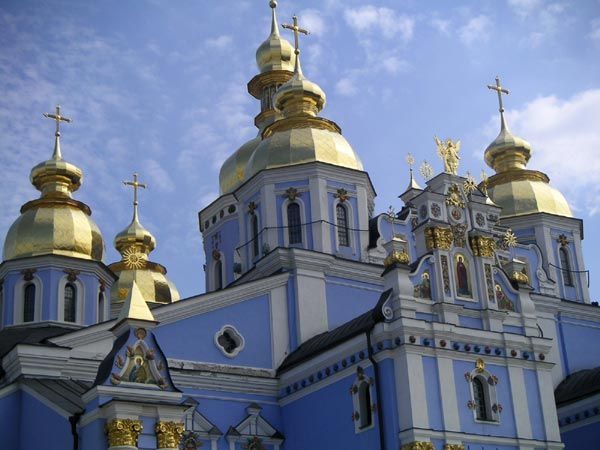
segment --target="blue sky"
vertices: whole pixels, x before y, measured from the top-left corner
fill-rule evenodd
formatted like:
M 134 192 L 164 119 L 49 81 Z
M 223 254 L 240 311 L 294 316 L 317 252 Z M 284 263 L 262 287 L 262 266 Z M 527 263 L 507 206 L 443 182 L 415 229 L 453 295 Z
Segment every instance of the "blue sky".
M 256 73 L 255 50 L 269 33 L 270 12 L 267 0 L 205 1 L 105 0 L 101 2 L 4 0 L 0 5 L 0 165 L 4 169 L 0 181 L 0 235 L 4 236 L 23 202 L 38 196 L 27 180 L 31 166 L 51 156 L 54 123 L 41 117 L 59 102 L 74 122 L 63 129 L 63 156 L 84 169 L 84 184 L 75 197 L 89 204 L 107 242 L 107 263 L 120 259 L 112 246 L 113 236 L 128 224 L 131 214 L 131 192 L 120 183 L 137 170 L 150 189 L 141 193 L 141 221 L 159 240 L 151 259 L 164 264 L 184 297 L 204 292 L 203 257 L 196 213 L 218 196 L 218 169 L 226 157 L 257 132 L 252 123 L 260 105 L 246 92 L 246 84 Z M 329 101 L 322 115 L 337 122 L 362 159 L 378 193 L 376 209 L 384 212 L 391 203 L 400 209 L 399 195 L 407 184 L 406 152 L 412 152 L 419 163 L 426 158 L 438 172 L 443 168 L 435 153 L 434 135 L 462 140 L 461 173 L 479 174 L 484 167 L 483 150 L 498 133 L 497 97 L 485 88 L 498 73 L 511 93 L 505 101 L 510 129 L 532 143 L 535 152 L 528 167 L 547 172 L 553 185 L 566 195 L 576 215 L 584 220 L 586 263 L 592 274 L 592 298 L 600 300 L 600 201 L 600 24 L 600 0 L 576 1 L 524 0 L 490 1 L 279 0 L 279 21 L 288 21 L 295 12 L 312 34 L 302 40 L 304 74 L 324 88 Z

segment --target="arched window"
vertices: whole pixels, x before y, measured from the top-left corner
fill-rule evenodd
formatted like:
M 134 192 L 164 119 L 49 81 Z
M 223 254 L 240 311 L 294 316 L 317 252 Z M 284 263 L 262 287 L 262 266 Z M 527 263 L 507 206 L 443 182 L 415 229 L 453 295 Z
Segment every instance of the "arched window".
M 288 232 L 289 244 L 301 244 L 302 242 L 301 216 L 300 215 L 300 205 L 294 201 L 287 206 Z
M 258 222 L 258 218 L 256 214 L 253 214 L 251 219 L 252 233 L 253 239 L 252 237 L 253 257 L 257 257 L 259 253 L 259 239 Z
M 34 321 L 35 315 L 35 305 L 36 289 L 34 283 L 28 283 L 24 289 L 23 315 L 23 322 L 30 322 Z
M 573 286 L 573 282 L 572 278 L 570 262 L 569 257 L 567 250 L 562 246 L 559 250 L 560 262 L 562 270 L 563 279 L 565 286 Z
M 223 265 L 221 260 L 220 259 L 215 262 L 214 271 L 214 290 L 218 290 L 222 289 L 223 285 L 222 279 L 223 273 Z
M 339 203 L 336 207 L 337 228 L 338 242 L 339 246 L 349 246 L 348 214 L 347 209 L 343 204 Z
M 69 322 L 76 322 L 76 290 L 75 286 L 71 283 L 66 283 L 64 290 L 64 298 L 63 313 L 64 321 Z
M 98 322 L 103 322 L 105 319 L 105 299 L 103 291 L 99 291 L 98 296 Z
M 359 428 L 365 428 L 371 426 L 372 422 L 371 396 L 369 382 L 363 381 L 359 386 L 358 397 L 359 395 Z
M 480 377 L 475 377 L 472 382 L 473 384 L 473 391 L 474 399 L 476 406 L 476 419 L 484 421 L 489 421 L 490 419 L 488 412 L 488 407 L 487 403 L 486 392 L 482 381 Z

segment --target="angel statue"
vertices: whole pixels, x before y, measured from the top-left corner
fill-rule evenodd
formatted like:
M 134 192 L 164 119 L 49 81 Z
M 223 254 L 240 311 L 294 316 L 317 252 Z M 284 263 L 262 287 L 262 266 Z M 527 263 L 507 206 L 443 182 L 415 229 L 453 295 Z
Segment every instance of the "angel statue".
M 458 168 L 460 159 L 459 154 L 461 144 L 460 140 L 454 143 L 451 139 L 446 139 L 445 142 L 436 137 L 435 136 L 435 140 L 440 158 L 444 161 L 445 168 L 445 172 L 451 174 L 458 175 Z

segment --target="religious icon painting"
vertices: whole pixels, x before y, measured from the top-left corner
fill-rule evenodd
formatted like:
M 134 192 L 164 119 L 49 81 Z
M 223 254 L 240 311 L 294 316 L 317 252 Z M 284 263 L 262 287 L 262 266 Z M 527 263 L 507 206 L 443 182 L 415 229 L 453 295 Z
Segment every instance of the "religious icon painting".
M 421 278 L 421 282 L 414 286 L 414 297 L 418 298 L 431 299 L 431 290 L 430 275 L 428 269 L 422 273 Z
M 472 298 L 472 294 L 470 278 L 469 273 L 469 262 L 463 254 L 457 253 L 454 258 L 455 260 L 455 274 L 457 291 L 457 295 L 464 297 Z

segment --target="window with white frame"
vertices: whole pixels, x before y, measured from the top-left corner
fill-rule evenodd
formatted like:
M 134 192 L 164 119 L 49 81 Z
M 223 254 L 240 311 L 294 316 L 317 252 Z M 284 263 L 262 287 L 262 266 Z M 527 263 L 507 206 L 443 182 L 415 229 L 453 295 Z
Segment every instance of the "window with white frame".
M 76 322 L 77 304 L 77 294 L 75 285 L 72 283 L 67 283 L 64 288 L 63 301 L 64 299 L 63 308 L 63 315 L 64 321 L 69 322 Z
M 500 415 L 503 406 L 497 401 L 496 385 L 498 384 L 498 378 L 485 370 L 485 363 L 479 358 L 476 362 L 476 368 L 471 372 L 465 373 L 465 378 L 470 386 L 471 398 L 466 406 L 473 411 L 474 421 L 499 423 Z
M 373 393 L 372 388 L 374 384 L 374 380 L 366 375 L 363 368 L 359 366 L 357 369 L 357 376 L 351 388 L 351 393 L 353 401 L 354 412 L 352 417 L 355 425 L 355 432 L 358 433 L 371 428 L 375 425 L 373 416 L 376 408 L 373 398 Z
M 300 205 L 296 202 L 290 202 L 287 207 L 288 233 L 288 240 L 290 245 L 298 244 L 302 244 L 302 231 L 301 214 Z
M 215 334 L 214 339 L 215 344 L 225 356 L 232 358 L 236 357 L 243 349 L 245 345 L 245 341 L 244 338 L 233 325 L 225 325 Z
M 342 203 L 338 203 L 336 206 L 336 220 L 338 241 L 338 245 L 348 247 L 350 246 L 349 230 L 348 215 L 348 210 L 346 206 Z
M 560 247 L 559 250 L 560 264 L 562 269 L 563 281 L 565 286 L 573 286 L 573 282 L 569 255 L 567 249 L 564 247 Z

